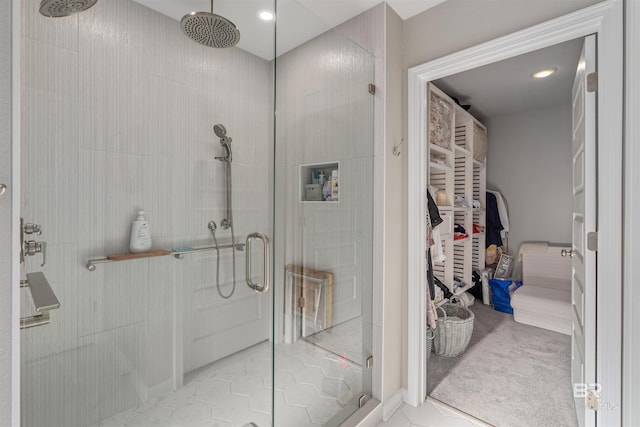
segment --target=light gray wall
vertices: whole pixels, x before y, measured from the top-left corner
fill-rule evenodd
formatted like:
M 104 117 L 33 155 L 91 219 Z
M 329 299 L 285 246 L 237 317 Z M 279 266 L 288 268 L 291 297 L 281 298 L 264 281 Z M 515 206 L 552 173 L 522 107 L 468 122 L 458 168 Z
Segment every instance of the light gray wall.
M 0 199 L 0 425 L 7 426 L 11 425 L 11 412 L 12 338 L 12 227 L 11 179 L 12 167 L 11 142 L 12 138 L 11 113 L 11 63 L 11 36 L 12 26 L 11 22 L 12 10 L 10 0 L 0 0 L 0 169 L 0 183 L 7 185 L 8 190 Z
M 428 61 L 496 38 L 580 9 L 599 2 L 595 0 L 539 0 L 535 1 L 523 0 L 495 0 L 489 1 L 467 0 L 448 0 L 404 22 L 404 42 L 405 64 L 411 67 Z
M 386 138 L 383 155 L 385 160 L 385 243 L 384 328 L 385 357 L 384 361 L 385 377 L 384 398 L 387 402 L 402 386 L 401 378 L 406 377 L 406 363 L 397 363 L 406 360 L 406 347 L 401 344 L 406 338 L 406 317 L 401 307 L 406 299 L 406 287 L 401 285 L 406 282 L 407 267 L 406 223 L 406 168 L 407 156 L 406 144 L 399 146 L 401 156 L 393 156 L 393 146 L 402 143 L 402 119 L 401 115 L 403 98 L 402 79 L 404 75 L 402 50 L 396 47 L 402 42 L 402 19 L 388 6 L 386 13 L 385 78 Z
M 572 219 L 571 128 L 571 105 L 563 105 L 489 118 L 485 123 L 488 129 L 489 147 L 487 157 L 487 188 L 500 191 L 508 202 L 510 227 L 508 246 L 509 254 L 517 254 L 520 243 L 524 241 L 546 241 L 554 243 L 570 243 L 572 236 Z

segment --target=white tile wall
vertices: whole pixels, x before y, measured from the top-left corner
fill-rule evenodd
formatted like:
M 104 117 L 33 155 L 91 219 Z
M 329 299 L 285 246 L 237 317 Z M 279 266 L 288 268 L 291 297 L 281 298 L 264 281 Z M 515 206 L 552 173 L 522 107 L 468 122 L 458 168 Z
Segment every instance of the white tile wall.
M 85 426 L 113 415 L 172 387 L 174 371 L 181 372 L 183 330 L 196 330 L 189 320 L 201 322 L 196 288 L 204 285 L 215 291 L 215 254 L 187 257 L 181 261 L 168 257 L 100 265 L 94 273 L 84 268 L 89 258 L 128 251 L 129 229 L 137 209 L 147 210 L 155 249 L 212 244 L 207 222 L 212 219 L 220 223 L 225 214 L 224 165 L 212 158 L 223 152 L 212 130 L 214 123 L 224 124 L 233 140 L 234 160 L 233 167 L 236 240 L 241 242 L 250 231 L 271 232 L 269 160 L 272 152 L 272 65 L 239 49 L 212 50 L 190 41 L 182 33 L 177 22 L 128 0 L 103 1 L 84 13 L 63 19 L 47 19 L 38 14 L 38 1 L 23 1 L 23 28 L 23 191 L 22 212 L 27 221 L 42 224 L 45 232 L 37 238 L 48 242 L 49 261 L 44 271 L 61 302 L 61 308 L 53 313 L 51 325 L 23 332 L 23 408 L 25 426 Z M 268 298 L 252 298 L 243 282 L 244 254 L 237 255 L 238 288 L 229 305 L 213 305 L 212 314 L 229 322 L 216 321 L 215 329 L 230 341 L 248 314 L 254 317 L 255 310 L 239 310 L 238 303 L 256 307 L 268 319 Z M 208 363 L 224 354 L 225 343 L 218 341 L 214 353 L 211 342 L 198 349 L 198 363 Z M 224 291 L 230 279 L 230 257 L 223 253 L 221 277 Z M 268 321 L 263 319 L 265 326 L 245 347 L 268 337 Z M 38 256 L 25 265 L 26 272 L 40 270 Z M 221 243 L 230 241 L 230 231 L 218 230 Z

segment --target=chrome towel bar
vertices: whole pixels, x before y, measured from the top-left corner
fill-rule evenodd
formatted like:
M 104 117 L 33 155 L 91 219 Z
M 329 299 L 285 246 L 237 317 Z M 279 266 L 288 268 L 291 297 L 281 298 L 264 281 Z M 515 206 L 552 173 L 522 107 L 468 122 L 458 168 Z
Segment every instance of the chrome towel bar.
M 216 246 L 205 246 L 201 247 L 198 247 L 185 250 L 181 250 L 171 251 L 168 254 L 164 253 L 161 255 L 173 255 L 177 259 L 183 259 L 185 255 L 201 252 L 206 252 L 216 250 Z M 96 271 L 96 265 L 105 263 L 118 262 L 122 260 L 113 260 L 106 257 L 93 259 L 88 260 L 86 267 L 89 271 Z M 244 251 L 246 245 L 242 243 L 238 243 L 234 245 L 232 244 L 220 245 L 217 249 L 226 249 L 233 248 L 235 245 L 235 250 Z

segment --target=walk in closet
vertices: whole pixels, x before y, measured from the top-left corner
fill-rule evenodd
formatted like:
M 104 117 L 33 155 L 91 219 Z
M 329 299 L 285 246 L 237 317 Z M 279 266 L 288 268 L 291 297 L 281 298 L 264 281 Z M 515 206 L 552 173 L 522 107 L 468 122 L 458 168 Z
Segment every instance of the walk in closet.
M 445 260 L 440 261 L 434 260 L 433 267 L 434 275 L 448 287 L 454 294 L 459 295 L 473 286 L 472 275 L 474 269 L 483 269 L 485 257 L 485 229 L 486 173 L 485 162 L 487 142 L 487 132 L 485 126 L 476 119 L 461 106 L 430 82 L 428 89 L 427 127 L 428 131 L 428 156 L 427 183 L 444 223 L 438 226 Z

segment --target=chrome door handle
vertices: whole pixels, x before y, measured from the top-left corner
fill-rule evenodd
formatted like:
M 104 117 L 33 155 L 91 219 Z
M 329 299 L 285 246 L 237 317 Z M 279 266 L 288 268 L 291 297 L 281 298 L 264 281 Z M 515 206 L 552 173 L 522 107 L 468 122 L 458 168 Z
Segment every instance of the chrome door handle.
M 568 257 L 573 258 L 573 255 L 572 250 L 568 250 L 568 252 L 566 249 L 562 249 L 561 252 L 561 256 L 563 257 L 570 256 Z
M 257 292 L 262 293 L 268 291 L 270 284 L 270 251 L 269 238 L 264 234 L 257 232 L 247 235 L 245 249 L 246 247 L 246 282 L 249 288 L 250 288 Z M 263 258 L 264 283 L 262 284 L 253 282 L 251 278 L 251 241 L 255 239 L 262 240 L 264 249 Z

